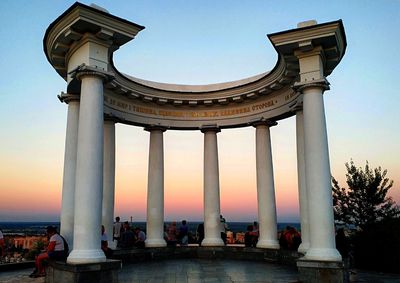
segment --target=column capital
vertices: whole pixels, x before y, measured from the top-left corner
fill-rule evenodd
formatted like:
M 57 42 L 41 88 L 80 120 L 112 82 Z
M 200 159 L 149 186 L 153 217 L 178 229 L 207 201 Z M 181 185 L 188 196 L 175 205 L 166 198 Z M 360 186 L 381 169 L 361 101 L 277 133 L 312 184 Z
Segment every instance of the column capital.
M 77 67 L 68 73 L 70 74 L 72 78 L 76 78 L 77 80 L 81 80 L 85 76 L 91 76 L 100 77 L 103 81 L 104 82 L 108 82 L 113 80 L 114 78 L 114 74 L 110 72 L 105 71 L 95 67 L 84 65 L 86 64 L 82 64 Z
M 78 101 L 80 100 L 80 96 L 75 94 L 71 94 L 62 92 L 61 93 L 60 95 L 57 95 L 57 98 L 61 101 L 59 102 L 64 103 L 64 101 L 67 105 L 70 101 Z
M 144 129 L 144 130 L 149 132 L 156 131 L 156 130 L 159 131 L 165 132 L 167 129 L 167 127 L 160 126 L 156 125 L 152 125 L 150 126 L 146 126 Z
M 293 88 L 295 91 L 303 93 L 305 89 L 312 88 L 319 88 L 323 91 L 328 90 L 331 88 L 329 87 L 330 83 L 326 80 L 328 79 L 323 78 L 323 79 L 306 82 L 296 82 L 293 86 Z
M 256 128 L 258 127 L 256 126 L 265 126 L 269 127 L 276 126 L 278 123 L 276 121 L 264 119 L 262 119 L 255 121 L 251 122 L 251 125 Z
M 203 133 L 209 132 L 213 132 L 217 133 L 221 131 L 221 129 L 216 125 L 204 125 L 200 127 L 200 131 Z

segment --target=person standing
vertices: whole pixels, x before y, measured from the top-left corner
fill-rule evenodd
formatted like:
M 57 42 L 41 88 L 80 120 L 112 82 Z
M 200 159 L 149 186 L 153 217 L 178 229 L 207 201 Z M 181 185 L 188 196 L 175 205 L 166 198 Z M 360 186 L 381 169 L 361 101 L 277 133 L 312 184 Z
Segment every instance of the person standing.
M 199 246 L 201 246 L 201 242 L 203 241 L 205 235 L 204 234 L 204 223 L 200 223 L 197 228 L 197 234 L 198 242 Z
M 121 236 L 121 231 L 123 228 L 121 221 L 120 223 L 120 218 L 118 215 L 116 218 L 116 221 L 113 226 L 113 240 L 117 241 L 117 246 Z
M 135 235 L 131 229 L 127 220 L 123 224 L 123 232 L 121 233 L 121 237 L 119 243 L 118 241 L 120 249 L 121 248 L 131 248 L 134 246 L 135 240 Z

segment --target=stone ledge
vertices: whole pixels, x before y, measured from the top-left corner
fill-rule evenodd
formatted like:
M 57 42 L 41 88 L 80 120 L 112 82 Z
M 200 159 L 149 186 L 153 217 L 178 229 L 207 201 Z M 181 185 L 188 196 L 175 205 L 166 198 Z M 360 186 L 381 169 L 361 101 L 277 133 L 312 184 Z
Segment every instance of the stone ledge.
M 114 251 L 112 258 L 132 263 L 155 260 L 170 259 L 196 258 L 203 259 L 222 259 L 245 260 L 260 261 L 276 263 L 295 266 L 297 261 L 302 255 L 295 251 L 268 249 L 241 247 L 224 246 L 220 247 L 205 247 L 189 246 L 187 247 L 173 247 L 157 248 L 135 249 L 118 249 Z
M 343 262 L 331 261 L 317 261 L 313 260 L 299 259 L 297 262 L 297 266 L 299 273 L 299 277 L 301 282 L 312 283 L 326 282 L 327 283 L 338 283 L 349 282 L 349 277 L 345 271 Z
M 118 272 L 122 267 L 121 261 L 117 260 L 108 260 L 105 262 L 94 263 L 76 264 L 68 264 L 64 262 L 56 261 L 50 261 L 47 270 L 46 283 L 61 283 L 65 282 L 78 283 L 90 282 L 103 283 L 114 283 L 118 282 Z

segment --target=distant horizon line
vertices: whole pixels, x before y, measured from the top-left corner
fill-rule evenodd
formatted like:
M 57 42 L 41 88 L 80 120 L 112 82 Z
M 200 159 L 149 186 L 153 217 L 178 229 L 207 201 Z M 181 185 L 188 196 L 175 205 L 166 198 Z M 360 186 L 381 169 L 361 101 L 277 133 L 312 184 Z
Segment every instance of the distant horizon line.
M 22 221 L 18 220 L 16 221 L 0 221 L 0 225 L 2 223 L 60 223 L 60 221 Z M 227 223 L 252 223 L 255 221 L 260 222 L 257 220 L 252 220 L 244 221 L 246 220 L 243 220 L 239 221 L 227 221 Z M 299 223 L 301 222 L 299 220 L 293 221 L 284 220 L 286 221 L 277 221 L 277 223 Z M 182 219 L 185 220 L 188 222 L 205 222 L 202 220 L 192 220 Z M 183 220 L 176 221 L 178 220 L 167 220 L 163 222 L 179 222 Z M 144 223 L 148 221 L 144 221 L 140 220 L 141 221 L 133 221 L 131 222 L 134 223 Z M 127 221 L 130 222 L 132 221 L 127 220 L 120 221 L 123 222 Z

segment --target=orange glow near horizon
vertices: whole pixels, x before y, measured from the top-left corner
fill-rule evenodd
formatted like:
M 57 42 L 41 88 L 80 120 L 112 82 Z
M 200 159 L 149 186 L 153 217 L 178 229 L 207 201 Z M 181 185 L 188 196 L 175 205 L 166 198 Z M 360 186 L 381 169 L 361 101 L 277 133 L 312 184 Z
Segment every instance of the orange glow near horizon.
M 5 165 L 1 165 L 0 215 L 3 219 L 16 219 L 20 221 L 31 219 L 38 221 L 58 220 L 61 206 L 62 160 L 59 156 L 44 158 L 18 158 Z M 164 145 L 165 171 L 164 175 L 165 197 L 164 209 L 166 221 L 186 219 L 200 222 L 203 218 L 203 135 L 198 132 L 187 132 L 167 131 L 164 135 Z M 226 130 L 218 134 L 221 214 L 229 221 L 257 221 L 257 196 L 255 158 L 255 132 L 253 128 Z M 115 213 L 125 220 L 144 221 L 146 217 L 147 195 L 148 154 L 149 134 L 139 128 L 117 125 Z M 282 129 L 275 127 L 271 128 L 274 174 L 278 220 L 299 220 L 299 208 L 297 186 L 297 173 L 294 128 L 282 122 Z M 393 190 L 391 194 L 397 202 L 400 198 L 400 190 Z M 338 178 L 342 186 L 345 178 Z M 286 131 L 292 132 L 289 136 Z

